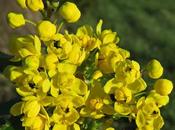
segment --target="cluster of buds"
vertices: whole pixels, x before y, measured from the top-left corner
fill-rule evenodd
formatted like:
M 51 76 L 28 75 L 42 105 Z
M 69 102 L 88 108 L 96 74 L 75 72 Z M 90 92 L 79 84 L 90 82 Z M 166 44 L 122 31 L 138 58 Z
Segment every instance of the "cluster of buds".
M 81 13 L 75 4 L 70 2 L 66 2 L 61 5 L 57 2 L 50 0 L 43 1 L 41 0 L 16 0 L 22 8 L 43 13 L 44 18 L 35 23 L 24 18 L 23 14 L 11 12 L 7 15 L 9 24 L 13 29 L 21 27 L 28 23 L 32 23 L 36 29 L 36 33 L 23 36 L 13 37 L 11 41 L 9 49 L 13 57 L 10 61 L 22 63 L 18 66 L 8 65 L 4 71 L 4 75 L 14 83 L 16 88 L 16 92 L 20 95 L 21 101 L 13 105 L 10 111 L 13 116 L 17 116 L 21 115 L 22 126 L 27 130 L 81 130 L 86 129 L 86 119 L 92 119 L 97 120 L 105 118 L 110 118 L 97 129 L 106 130 L 115 130 L 115 120 L 118 117 L 126 117 L 130 120 L 135 120 L 137 126 L 137 130 L 158 130 L 162 128 L 164 122 L 160 112 L 160 108 L 166 105 L 169 101 L 169 95 L 173 89 L 173 85 L 171 81 L 167 79 L 159 79 L 163 73 L 163 68 L 159 62 L 155 59 L 149 62 L 145 68 L 141 70 L 138 62 L 131 60 L 129 51 L 123 49 L 118 46 L 119 40 L 117 33 L 109 29 L 102 30 L 103 21 L 101 19 L 94 30 L 90 25 L 80 26 L 75 33 L 71 33 L 66 30 L 61 31 L 63 23 L 58 23 L 56 19 L 62 19 L 68 23 L 73 23 L 79 20 Z M 47 10 L 55 7 L 60 17 L 53 20 L 49 17 Z M 155 82 L 152 86 L 147 85 L 143 77 L 145 75 L 149 77 Z

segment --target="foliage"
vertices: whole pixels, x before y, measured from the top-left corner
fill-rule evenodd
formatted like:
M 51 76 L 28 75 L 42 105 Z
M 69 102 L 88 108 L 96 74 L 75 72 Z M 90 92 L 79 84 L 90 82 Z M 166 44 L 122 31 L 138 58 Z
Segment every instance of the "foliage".
M 37 31 L 40 36 L 29 36 L 14 38 L 13 43 L 14 45 L 11 50 L 15 57 L 11 61 L 22 61 L 21 67 L 17 66 L 9 66 L 5 71 L 5 75 L 16 84 L 18 94 L 22 96 L 22 101 L 14 105 L 11 109 L 11 113 L 15 116 L 24 113 L 23 124 L 26 128 L 39 127 L 35 124 L 24 123 L 31 117 L 42 123 L 40 127 L 50 128 L 50 117 L 52 113 L 51 124 L 54 128 L 66 128 L 54 119 L 60 119 L 58 113 L 65 107 L 65 115 L 67 108 L 72 112 L 73 118 L 65 118 L 64 121 L 70 120 L 74 120 L 74 122 L 65 126 L 71 129 L 79 129 L 78 123 L 82 129 L 103 129 L 108 128 L 101 123 L 106 121 L 109 128 L 108 118 L 113 115 L 112 119 L 116 125 L 115 119 L 119 121 L 120 117 L 125 117 L 136 120 L 137 127 L 140 129 L 149 129 L 155 127 L 154 129 L 160 129 L 163 124 L 163 120 L 158 109 L 168 103 L 168 95 L 172 90 L 172 83 L 168 80 L 160 79 L 166 82 L 162 86 L 160 92 L 157 85 L 154 92 L 149 84 L 147 89 L 144 81 L 141 77 L 140 73 L 144 74 L 145 72 L 149 74 L 150 78 L 157 79 L 162 75 L 163 69 L 159 61 L 154 68 L 149 64 L 141 71 L 137 62 L 128 59 L 129 53 L 121 48 L 115 49 L 115 44 L 119 42 L 118 34 L 109 30 L 101 31 L 102 20 L 99 23 L 93 33 L 91 26 L 83 26 L 78 29 L 76 34 L 62 33 L 58 33 L 62 27 L 63 23 L 58 23 L 57 36 L 56 31 L 57 21 L 52 22 L 46 21 L 52 18 L 52 11 L 57 11 L 58 5 L 55 1 L 44 1 L 44 4 L 37 0 L 35 5 L 28 0 L 27 6 L 19 0 L 19 4 L 24 8 L 28 8 L 33 11 L 37 11 L 41 10 L 43 17 L 43 21 L 37 24 L 27 19 L 18 14 L 8 15 L 9 23 L 13 29 L 24 25 L 26 22 L 37 26 Z M 171 59 L 171 66 L 168 65 L 171 58 L 163 57 L 160 48 L 164 49 L 168 55 L 172 55 L 170 51 L 165 49 L 167 46 L 163 43 L 168 43 L 168 40 L 172 40 L 169 35 L 171 33 L 164 31 L 168 26 L 162 27 L 160 23 L 161 15 L 158 20 L 151 16 L 156 15 L 160 7 L 162 8 L 161 4 L 155 4 L 154 2 L 136 1 L 102 1 L 98 0 L 94 1 L 90 0 L 88 1 L 76 1 L 81 6 L 84 13 L 81 23 L 84 25 L 86 19 L 89 19 L 88 23 L 95 25 L 97 18 L 103 18 L 107 26 L 117 30 L 121 39 L 120 44 L 125 48 L 131 50 L 131 59 L 138 59 L 143 64 L 147 63 L 147 60 L 151 58 L 161 59 L 167 58 L 163 60 L 167 66 L 167 70 L 174 71 L 172 67 L 174 63 Z M 76 81 L 75 87 L 79 84 L 82 89 L 88 88 L 90 91 L 90 95 L 80 95 L 88 98 L 85 101 L 85 105 L 76 106 L 77 102 L 73 102 L 73 107 L 67 107 L 59 102 L 63 98 L 70 104 L 71 102 L 68 97 L 81 99 L 82 97 L 78 97 L 77 93 L 73 96 L 66 93 L 67 99 L 62 97 L 66 91 L 61 89 L 59 85 L 53 88 L 52 82 L 59 82 L 57 78 L 61 75 L 66 78 Z M 74 4 L 69 6 L 65 4 L 65 7 L 62 6 L 60 13 L 61 17 L 65 19 L 69 23 L 75 22 L 80 18 L 80 13 Z M 114 113 L 111 114 L 109 111 L 101 111 L 104 106 L 114 106 Z M 74 109 L 80 112 L 80 116 L 86 117 L 81 126 L 81 122 L 77 121 L 78 115 Z M 26 85 L 29 84 L 27 88 L 20 87 L 21 79 L 26 79 Z M 65 49 L 61 40 L 66 40 L 71 43 Z M 113 99 L 113 103 L 102 103 L 100 98 L 105 98 L 108 102 Z M 79 45 L 69 41 L 71 38 L 74 42 L 74 38 L 79 41 Z M 71 16 L 69 12 L 69 8 L 78 15 Z M 73 45 L 72 53 L 64 53 Z M 137 107 L 132 108 L 130 105 L 134 103 L 133 100 L 137 102 Z M 111 86 L 116 86 L 120 87 L 113 92 Z M 28 81 L 27 76 L 32 76 L 35 80 Z M 144 125 L 145 121 L 150 121 L 154 124 Z M 153 83 L 156 81 L 145 78 L 147 82 Z M 118 84 L 118 82 L 126 83 L 126 87 Z M 95 92 L 99 92 L 103 95 L 94 96 Z M 63 48 L 63 51 L 60 53 L 55 49 Z M 81 43 L 82 39 L 86 41 L 90 37 L 89 42 Z M 33 103 L 33 112 L 28 109 Z M 66 65 L 72 63 L 78 68 L 77 70 L 71 65 Z M 70 73 L 76 76 L 74 78 L 69 75 L 64 73 Z M 27 47 L 25 40 L 32 46 Z M 62 105 L 61 110 L 55 103 Z M 93 118 L 97 119 L 101 118 L 102 120 L 92 121 Z M 170 89 L 164 89 L 167 83 Z M 172 43 L 167 44 L 172 48 L 174 47 Z M 41 42 L 45 47 L 41 50 Z M 101 117 L 108 115 L 106 120 Z M 8 128 L 9 125 L 4 125 L 3 128 Z M 151 121 L 148 117 L 148 114 L 152 117 Z M 104 90 L 101 90 L 101 85 L 104 86 Z M 80 45 L 84 50 L 78 49 Z M 106 94 L 110 95 L 109 101 Z M 64 70 L 58 70 L 61 66 Z M 160 47 L 155 46 L 158 42 Z M 18 42 L 24 44 L 22 47 Z M 91 110 L 93 106 L 96 111 Z M 61 1 L 61 6 L 65 2 Z M 158 13 L 162 15 L 164 11 Z M 90 42 L 90 46 L 85 46 Z M 64 57 L 69 57 L 66 61 Z M 47 27 L 48 32 L 44 31 Z M 20 18 L 15 19 L 18 15 Z M 39 57 L 42 53 L 44 56 Z M 131 87 L 138 85 L 136 88 Z M 106 52 L 110 51 L 110 55 Z M 71 67 L 71 71 L 67 70 Z M 27 97 L 30 95 L 35 97 Z M 37 100 L 35 103 L 33 98 Z M 152 110 L 155 112 L 153 116 Z M 97 112 L 94 116 L 93 112 Z M 70 90 L 74 93 L 75 90 Z M 163 102 L 158 102 L 158 99 Z M 42 11 L 44 7 L 46 10 Z M 74 53 L 78 51 L 79 54 Z M 59 94 L 59 98 L 54 98 L 58 96 Z M 164 37 L 168 39 L 167 41 Z M 113 48 L 113 50 L 108 49 Z

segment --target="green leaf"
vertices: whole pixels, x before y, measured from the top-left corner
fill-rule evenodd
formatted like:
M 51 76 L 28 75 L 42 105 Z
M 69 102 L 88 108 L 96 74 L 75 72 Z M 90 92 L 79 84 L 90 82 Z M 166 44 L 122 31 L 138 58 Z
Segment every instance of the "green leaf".
M 0 126 L 0 130 L 15 130 L 8 121 L 6 124 L 4 124 L 1 128 Z

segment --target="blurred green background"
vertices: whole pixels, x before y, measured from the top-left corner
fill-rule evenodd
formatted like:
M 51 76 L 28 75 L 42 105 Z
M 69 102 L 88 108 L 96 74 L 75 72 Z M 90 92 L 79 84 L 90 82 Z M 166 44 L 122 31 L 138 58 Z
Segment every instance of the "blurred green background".
M 119 45 L 120 46 L 130 51 L 132 59 L 139 61 L 143 66 L 150 60 L 154 58 L 158 59 L 164 67 L 165 73 L 162 77 L 170 79 L 174 82 L 175 80 L 175 5 L 175 0 L 110 0 L 71 0 L 77 3 L 80 8 L 82 12 L 82 16 L 80 21 L 74 25 L 69 25 L 69 28 L 73 31 L 79 26 L 85 24 L 89 24 L 95 27 L 95 26 L 99 19 L 103 19 L 104 23 L 104 28 L 110 28 L 114 31 L 116 31 L 121 39 Z M 14 31 L 7 26 L 6 20 L 6 16 L 7 12 L 16 10 L 14 11 L 20 12 L 22 11 L 17 5 L 14 1 L 8 0 L 1 0 L 0 9 L 0 50 L 3 52 L 8 53 L 7 45 L 9 40 L 9 37 L 13 34 L 20 34 L 33 33 L 32 27 L 28 26 L 24 28 L 17 29 L 17 31 Z M 173 100 L 175 97 L 175 91 L 170 96 L 170 103 L 165 107 L 161 109 L 165 122 L 165 124 L 162 130 L 175 130 L 175 100 Z M 11 84 L 1 76 L 0 87 L 0 121 L 3 116 L 3 105 L 15 98 L 15 93 L 12 88 Z M 40 15 L 36 13 L 32 13 L 32 15 L 30 11 L 23 11 L 26 15 L 26 17 L 35 21 L 40 18 Z

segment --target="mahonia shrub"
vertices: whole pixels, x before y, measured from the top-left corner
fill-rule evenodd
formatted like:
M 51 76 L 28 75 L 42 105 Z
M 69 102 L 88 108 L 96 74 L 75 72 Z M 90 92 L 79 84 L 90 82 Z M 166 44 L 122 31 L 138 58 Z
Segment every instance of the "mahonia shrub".
M 135 120 L 137 126 L 137 130 L 159 130 L 165 124 L 161 115 L 160 108 L 168 104 L 169 100 L 169 95 L 173 89 L 173 85 L 171 81 L 167 79 L 160 79 L 163 73 L 163 68 L 159 61 L 155 59 L 151 60 L 142 70 L 138 62 L 130 59 L 130 52 L 118 46 L 119 40 L 118 34 L 110 29 L 102 29 L 103 21 L 100 19 L 95 29 L 89 25 L 85 25 L 78 28 L 76 33 L 71 33 L 62 26 L 65 24 L 77 22 L 81 16 L 81 12 L 75 4 L 71 2 L 65 2 L 61 5 L 58 1 L 50 0 L 17 0 L 20 7 L 24 9 L 28 9 L 34 12 L 40 12 L 43 16 L 40 21 L 34 22 L 25 18 L 22 13 L 10 12 L 7 17 L 9 25 L 14 29 L 24 26 L 29 23 L 34 26 L 36 33 L 22 36 L 16 36 L 11 39 L 9 49 L 13 57 L 11 61 L 20 63 L 18 66 L 8 65 L 4 71 L 4 75 L 15 84 L 16 90 L 22 100 L 11 107 L 10 112 L 13 116 L 19 116 L 22 122 L 22 126 L 27 130 L 83 130 L 87 129 L 89 120 L 98 120 L 105 119 L 103 123 L 96 128 L 100 130 L 115 130 L 115 121 L 120 118 L 128 118 L 129 121 Z M 153 84 L 148 86 L 143 78 L 145 75 L 153 80 Z

